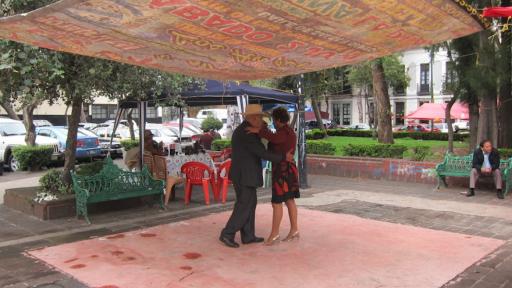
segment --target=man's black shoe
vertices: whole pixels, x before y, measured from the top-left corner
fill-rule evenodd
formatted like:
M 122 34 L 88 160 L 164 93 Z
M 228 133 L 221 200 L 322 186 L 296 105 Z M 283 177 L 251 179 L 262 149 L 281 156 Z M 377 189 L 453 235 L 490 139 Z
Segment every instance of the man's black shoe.
M 238 248 L 239 246 L 239 244 L 234 241 L 234 240 L 224 236 L 220 236 L 219 240 L 228 247 L 233 248 Z
M 260 237 L 254 237 L 254 238 L 248 241 L 242 241 L 243 244 L 261 243 L 264 242 L 264 238 Z
M 476 195 L 475 194 L 474 189 L 470 189 L 466 194 L 467 197 L 471 197 Z
M 500 199 L 504 199 L 504 194 L 501 189 L 498 189 L 497 192 L 497 197 Z

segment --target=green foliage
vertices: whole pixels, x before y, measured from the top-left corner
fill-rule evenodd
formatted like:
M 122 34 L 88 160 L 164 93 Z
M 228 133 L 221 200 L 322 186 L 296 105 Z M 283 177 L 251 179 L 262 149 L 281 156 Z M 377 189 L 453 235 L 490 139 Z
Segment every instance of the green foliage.
M 398 55 L 391 55 L 379 59 L 382 61 L 386 83 L 395 90 L 407 88 L 410 79 L 406 72 L 402 63 L 401 63 Z M 356 65 L 350 66 L 348 76 L 348 82 L 352 85 L 361 88 L 367 93 L 371 93 L 372 89 L 372 82 L 371 61 L 367 61 Z
M 213 151 L 221 151 L 226 148 L 230 148 L 231 146 L 231 140 L 225 139 L 217 139 L 212 142 L 212 146 L 211 147 Z
M 500 148 L 498 149 L 500 156 L 500 158 L 503 159 L 508 159 L 512 157 L 512 149 L 508 148 Z
M 76 174 L 82 176 L 92 176 L 97 174 L 100 172 L 104 165 L 104 161 L 94 161 L 92 162 L 79 165 L 76 171 Z
M 407 151 L 407 147 L 403 145 L 393 144 L 349 144 L 341 148 L 347 156 L 371 157 L 386 158 L 391 158 L 402 159 L 405 151 Z
M 312 129 L 314 130 L 307 131 L 306 134 L 306 139 L 309 140 L 316 140 L 325 138 L 326 135 L 325 134 L 322 130 L 318 129 Z
M 432 153 L 430 147 L 425 145 L 419 145 L 411 148 L 412 151 L 411 160 L 416 161 L 423 161 Z
M 45 166 L 49 165 L 51 161 L 51 157 L 53 153 L 53 147 L 49 146 L 17 146 L 12 149 L 13 156 L 18 162 L 22 170 L 38 170 Z
M 331 143 L 319 140 L 307 140 L 306 145 L 307 149 L 306 150 L 308 154 L 327 155 L 335 155 L 336 149 L 336 147 Z
M 128 140 L 124 140 L 120 141 L 121 146 L 123 147 L 125 151 L 127 151 L 135 147 L 139 146 L 139 142 L 140 141 L 136 140 L 126 139 Z
M 51 169 L 39 179 L 40 189 L 41 192 L 50 194 L 54 195 L 59 194 L 70 194 L 73 192 L 70 186 L 66 185 L 63 180 L 63 174 L 61 170 Z
M 204 119 L 201 125 L 201 129 L 204 131 L 216 130 L 220 130 L 223 126 L 223 125 L 222 121 L 212 116 L 209 116 L 205 119 Z
M 393 132 L 393 138 L 409 138 L 417 140 L 435 140 L 448 141 L 448 133 L 435 133 L 413 132 Z M 338 129 L 328 129 L 326 133 L 330 136 L 337 136 L 360 137 L 372 137 L 372 131 L 366 130 L 360 130 Z M 469 136 L 464 134 L 454 134 L 454 141 L 463 141 Z

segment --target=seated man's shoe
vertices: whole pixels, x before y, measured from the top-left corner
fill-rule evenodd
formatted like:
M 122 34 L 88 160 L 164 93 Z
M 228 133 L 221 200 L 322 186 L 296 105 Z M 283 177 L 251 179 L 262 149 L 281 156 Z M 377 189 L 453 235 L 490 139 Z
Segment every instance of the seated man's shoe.
M 219 240 L 225 245 L 228 247 L 233 248 L 238 248 L 239 246 L 239 244 L 234 241 L 235 240 L 229 238 L 225 236 L 220 236 Z
M 475 193 L 473 188 L 468 189 L 470 190 L 465 194 L 468 198 L 469 197 L 475 196 Z
M 242 241 L 243 244 L 261 243 L 264 242 L 264 238 L 260 237 L 254 237 L 253 239 L 246 241 Z
M 504 194 L 502 190 L 500 189 L 498 189 L 497 192 L 497 197 L 500 199 L 504 199 Z

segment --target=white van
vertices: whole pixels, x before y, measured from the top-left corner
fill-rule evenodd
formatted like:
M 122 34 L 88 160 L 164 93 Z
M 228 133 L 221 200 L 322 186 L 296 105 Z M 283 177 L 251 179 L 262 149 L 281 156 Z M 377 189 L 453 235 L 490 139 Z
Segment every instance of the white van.
M 196 117 L 198 119 L 204 120 L 205 119 L 210 116 L 212 116 L 222 121 L 224 124 L 227 123 L 228 113 L 227 109 L 217 108 L 213 109 L 203 109 L 199 111 Z

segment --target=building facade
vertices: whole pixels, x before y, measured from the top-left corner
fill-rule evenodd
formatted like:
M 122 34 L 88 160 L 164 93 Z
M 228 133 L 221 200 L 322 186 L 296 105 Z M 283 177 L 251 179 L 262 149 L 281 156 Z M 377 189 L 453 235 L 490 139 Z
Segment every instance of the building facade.
M 389 90 L 390 96 L 391 108 L 393 116 L 392 121 L 393 125 L 404 125 L 407 121 L 404 116 L 415 111 L 420 106 L 424 103 L 431 102 L 430 86 L 431 70 L 433 68 L 433 83 L 434 103 L 444 103 L 449 101 L 453 95 L 449 88 L 454 78 L 453 63 L 450 61 L 446 50 L 441 50 L 434 54 L 433 66 L 431 63 L 430 53 L 422 48 L 403 52 L 400 58 L 404 68 L 410 79 L 409 83 L 407 87 L 398 91 Z M 331 120 L 341 126 L 349 126 L 355 124 L 362 123 L 369 124 L 372 118 L 374 109 L 373 100 L 365 95 L 364 91 L 348 87 L 336 95 L 332 95 L 324 98 L 321 102 L 321 110 L 329 112 Z

